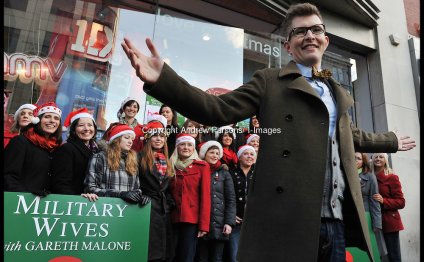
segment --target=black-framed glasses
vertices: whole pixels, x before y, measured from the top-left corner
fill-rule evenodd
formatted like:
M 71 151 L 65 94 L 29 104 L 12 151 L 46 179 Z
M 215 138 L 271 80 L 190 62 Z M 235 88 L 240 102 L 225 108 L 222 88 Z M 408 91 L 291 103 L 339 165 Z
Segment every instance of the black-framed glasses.
M 315 25 L 308 27 L 297 27 L 292 29 L 289 34 L 287 41 L 288 39 L 289 41 L 292 36 L 301 37 L 305 36 L 309 30 L 315 35 L 319 35 L 325 33 L 325 25 L 323 24 L 315 24 Z

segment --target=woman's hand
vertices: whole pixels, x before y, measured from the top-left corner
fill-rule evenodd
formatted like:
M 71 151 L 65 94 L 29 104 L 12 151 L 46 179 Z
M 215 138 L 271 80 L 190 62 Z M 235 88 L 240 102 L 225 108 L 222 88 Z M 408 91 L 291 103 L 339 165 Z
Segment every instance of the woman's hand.
M 241 224 L 243 220 L 243 219 L 237 216 L 236 217 L 236 224 Z
M 230 225 L 226 224 L 225 224 L 223 228 L 223 232 L 221 232 L 225 235 L 227 235 L 231 234 L 232 230 L 232 227 Z
M 88 199 L 90 202 L 94 202 L 100 198 L 94 193 L 87 193 L 83 194 L 85 193 L 81 194 L 82 197 L 83 195 L 83 197 Z
M 154 84 L 158 79 L 163 67 L 164 63 L 159 54 L 155 46 L 150 38 L 146 38 L 146 44 L 152 55 L 149 57 L 140 52 L 132 43 L 129 39 L 125 38 L 121 45 L 130 61 L 132 66 L 136 71 L 137 76 L 143 81 L 150 84 Z
M 379 194 L 374 194 L 373 197 L 373 199 L 377 201 L 381 204 L 383 204 L 384 200 L 382 196 Z
M 208 233 L 207 232 L 203 231 L 198 231 L 198 233 L 197 237 L 199 238 L 204 236 Z

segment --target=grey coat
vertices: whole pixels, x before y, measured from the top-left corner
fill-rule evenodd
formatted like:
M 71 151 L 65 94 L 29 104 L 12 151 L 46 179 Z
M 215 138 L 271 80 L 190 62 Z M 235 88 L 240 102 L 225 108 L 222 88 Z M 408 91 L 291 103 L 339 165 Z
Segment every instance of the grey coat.
M 154 85 L 145 84 L 144 88 L 146 92 L 189 118 L 209 126 L 219 126 L 240 121 L 256 115 L 261 124 L 261 128 L 281 131 L 270 135 L 262 134 L 260 146 L 252 182 L 249 189 L 249 200 L 246 207 L 238 253 L 238 257 L 240 262 L 261 261 L 307 261 L 316 261 L 318 252 L 319 240 L 321 205 L 327 156 L 327 147 L 329 120 L 327 108 L 315 91 L 302 75 L 294 62 L 290 62 L 284 69 L 269 68 L 257 71 L 251 80 L 235 90 L 220 96 L 209 95 L 199 89 L 192 87 L 165 64 L 158 80 Z M 340 147 L 341 168 L 345 173 L 346 188 L 343 210 L 347 246 L 356 246 L 367 251 L 371 257 L 371 247 L 354 154 L 355 152 L 395 152 L 398 146 L 397 139 L 393 132 L 382 134 L 367 133 L 355 127 L 350 120 L 348 110 L 353 104 L 353 97 L 333 79 L 329 79 L 329 83 L 334 92 L 337 108 L 336 133 Z
M 373 173 L 362 173 L 359 175 L 360 179 L 361 189 L 362 195 L 365 211 L 369 212 L 371 216 L 373 228 L 382 229 L 382 220 L 380 203 L 373 198 L 373 194 L 378 194 L 378 183 L 376 177 Z

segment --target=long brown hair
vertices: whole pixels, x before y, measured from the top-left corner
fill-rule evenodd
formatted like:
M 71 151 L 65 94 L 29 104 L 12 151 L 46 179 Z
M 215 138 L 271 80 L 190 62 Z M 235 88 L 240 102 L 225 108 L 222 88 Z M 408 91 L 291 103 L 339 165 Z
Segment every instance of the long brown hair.
M 142 154 L 141 163 L 142 171 L 145 172 L 150 171 L 150 173 L 153 173 L 154 159 L 154 151 L 151 142 L 151 138 L 145 140 L 146 144 L 144 146 L 142 150 Z M 169 158 L 168 149 L 166 139 L 164 145 L 163 149 L 163 153 L 165 156 L 167 167 L 167 168 L 166 172 L 167 176 L 171 177 L 173 176 L 172 165 Z
M 362 161 L 363 161 L 361 168 L 362 168 L 362 171 L 364 174 L 370 172 L 371 169 L 367 154 L 365 153 L 360 153 L 362 157 Z
M 122 136 L 121 136 L 116 139 L 113 140 L 108 146 L 106 150 L 107 156 L 107 163 L 110 168 L 111 171 L 118 171 L 120 166 L 121 155 L 122 151 L 120 145 L 121 140 Z M 130 150 L 127 155 L 126 159 L 125 160 L 125 169 L 128 174 L 133 176 L 137 174 L 138 170 L 138 161 L 136 152 L 134 150 Z

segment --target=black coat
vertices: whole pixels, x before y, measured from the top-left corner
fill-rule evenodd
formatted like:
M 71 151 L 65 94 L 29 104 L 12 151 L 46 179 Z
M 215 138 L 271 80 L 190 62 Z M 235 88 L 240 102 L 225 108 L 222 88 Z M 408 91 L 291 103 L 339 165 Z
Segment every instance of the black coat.
M 52 182 L 51 187 L 52 193 L 61 194 L 79 195 L 84 192 L 84 181 L 89 160 L 93 154 L 93 153 L 81 140 L 77 139 L 68 138 L 67 142 L 53 152 L 52 173 Z
M 249 186 L 251 185 L 252 177 L 253 179 L 254 166 L 251 167 L 246 176 L 238 164 L 237 169 L 230 170 L 231 176 L 233 181 L 236 201 L 236 214 L 238 217 L 243 219 L 244 215 L 244 212 L 246 204 Z
M 227 170 L 223 169 L 221 165 L 211 176 L 211 205 L 212 203 L 211 212 L 210 229 L 208 234 L 204 237 L 207 239 L 228 240 L 229 236 L 222 233 L 224 225 L 227 224 L 233 227 L 235 226 L 236 214 L 236 202 L 233 181 L 230 174 Z
M 4 153 L 4 191 L 21 192 L 35 192 L 50 191 L 50 169 L 52 156 L 50 152 L 40 147 L 35 145 L 23 135 L 20 135 L 13 138 L 6 147 Z
M 152 174 L 150 171 L 144 172 L 140 166 L 139 173 L 140 186 L 143 195 L 148 195 L 151 199 L 150 231 L 149 232 L 149 241 L 148 260 L 164 260 L 170 257 L 171 253 L 171 248 L 172 239 L 170 213 L 170 208 L 174 202 L 169 191 L 169 176 L 164 176 L 161 184 L 157 176 L 161 176 L 154 165 Z

